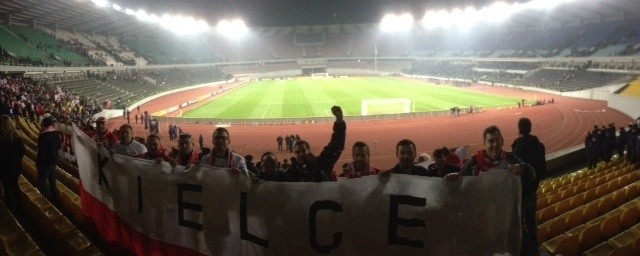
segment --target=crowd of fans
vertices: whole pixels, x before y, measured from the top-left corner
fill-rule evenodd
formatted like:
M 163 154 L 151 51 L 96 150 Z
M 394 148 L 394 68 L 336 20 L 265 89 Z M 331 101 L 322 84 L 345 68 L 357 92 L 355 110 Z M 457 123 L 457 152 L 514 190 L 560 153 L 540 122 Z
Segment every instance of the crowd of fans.
M 0 141 L 12 147 L 11 152 L 13 156 L 2 161 L 2 179 L 5 201 L 11 202 L 17 185 L 17 176 L 6 170 L 17 167 L 15 158 L 21 159 L 25 151 L 20 149 L 20 141 L 10 116 L 19 116 L 40 122 L 42 131 L 38 139 L 38 155 L 36 162 L 38 173 L 38 189 L 52 201 L 56 201 L 55 168 L 63 136 L 55 129 L 57 120 L 63 120 L 64 124 L 76 123 L 101 147 L 105 148 L 112 154 L 119 154 L 162 162 L 167 162 L 173 167 L 179 165 L 184 166 L 186 171 L 203 166 L 225 168 L 234 174 L 249 176 L 254 183 L 265 181 L 308 182 L 325 182 L 357 178 L 370 175 L 379 175 L 382 179 L 394 174 L 403 174 L 444 178 L 446 182 L 459 180 L 461 176 L 473 176 L 496 171 L 507 171 L 521 176 L 522 188 L 522 255 L 537 255 L 536 193 L 539 182 L 545 175 L 545 146 L 531 132 L 531 120 L 522 117 L 518 123 L 519 136 L 512 144 L 513 153 L 503 149 L 504 142 L 500 129 L 495 126 L 487 127 L 483 134 L 483 148 L 472 155 L 466 145 L 453 151 L 445 147 L 434 149 L 431 160 L 424 153 L 417 162 L 417 148 L 414 142 L 408 139 L 401 140 L 395 145 L 397 164 L 391 167 L 381 168 L 372 165 L 370 146 L 360 140 L 352 145 L 352 160 L 344 165 L 341 172 L 333 172 L 334 166 L 344 150 L 346 137 L 346 126 L 341 107 L 335 106 L 330 109 L 335 118 L 331 139 L 319 154 L 314 154 L 309 143 L 297 135 L 278 136 L 278 150 L 284 150 L 283 145 L 286 141 L 286 150 L 292 153 L 292 157 L 279 162 L 275 153 L 265 152 L 255 164 L 251 155 L 244 157 L 233 151 L 230 145 L 232 136 L 226 128 L 218 127 L 213 133 L 212 148 L 204 147 L 201 134 L 198 139 L 199 149 L 195 145 L 195 140 L 191 134 L 177 131 L 178 146 L 169 150 L 165 149 L 157 132 L 152 132 L 145 140 L 135 140 L 133 126 L 124 123 L 116 132 L 108 131 L 105 117 L 95 119 L 95 130 L 91 124 L 91 116 L 101 109 L 85 102 L 82 98 L 66 92 L 59 88 L 51 88 L 27 79 L 9 75 L 0 80 L 0 98 L 2 118 L 0 124 Z M 614 125 L 610 124 L 608 128 L 596 126 L 584 142 L 589 154 L 589 169 L 600 160 L 610 161 L 615 149 L 620 156 L 626 153 L 627 160 L 638 163 L 640 148 L 640 136 L 637 124 L 629 125 L 628 129 L 621 128 L 617 137 Z
M 584 143 L 587 153 L 588 169 L 595 168 L 598 162 L 602 161 L 607 162 L 611 161 L 612 157 L 616 154 L 620 157 L 626 157 L 627 160 L 632 163 L 636 163 L 640 162 L 640 132 L 638 122 L 630 124 L 626 127 L 622 126 L 616 131 L 616 126 L 612 123 L 607 126 L 600 126 L 595 125 L 592 131 L 587 132 Z

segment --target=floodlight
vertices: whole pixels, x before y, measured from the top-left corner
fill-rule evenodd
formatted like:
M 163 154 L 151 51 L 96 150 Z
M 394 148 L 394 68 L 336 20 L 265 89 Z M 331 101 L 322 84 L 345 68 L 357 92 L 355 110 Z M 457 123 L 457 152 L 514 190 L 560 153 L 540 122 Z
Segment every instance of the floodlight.
M 228 20 L 222 20 L 217 23 L 216 29 L 219 33 L 226 37 L 235 39 L 239 39 L 243 37 L 248 33 L 248 29 L 246 25 L 243 20 L 239 19 L 235 19 L 230 21 Z
M 459 29 L 464 30 L 466 30 L 470 28 L 475 24 L 478 17 L 477 15 L 477 11 L 472 7 L 468 7 L 464 10 L 459 9 L 455 9 L 451 12 L 450 17 L 451 22 Z
M 105 7 L 109 4 L 107 0 L 91 0 L 96 6 L 101 7 Z
M 144 21 L 148 20 L 149 15 L 145 12 L 147 11 L 142 10 L 138 10 L 135 14 L 136 18 L 137 18 L 142 21 Z
M 380 24 L 381 31 L 386 32 L 405 32 L 411 30 L 413 23 L 413 16 L 408 13 L 399 15 L 393 14 L 388 14 L 384 16 Z
M 116 4 L 112 4 L 112 8 L 116 11 L 121 11 L 122 9 L 122 7 Z
M 496 23 L 501 22 L 505 20 L 512 14 L 513 10 L 510 5 L 504 2 L 497 2 L 492 5 L 488 7 L 483 8 L 480 12 L 482 13 L 482 16 L 486 18 L 486 21 Z
M 574 0 L 534 0 L 524 4 L 528 7 L 535 9 L 551 9 L 561 4 L 571 2 Z
M 125 9 L 125 13 L 128 15 L 135 15 L 136 12 L 131 9 L 127 9 L 129 8 Z
M 428 11 L 425 15 L 422 21 L 422 25 L 426 28 L 428 29 L 432 29 L 440 27 L 445 27 L 448 25 L 449 21 L 449 15 L 445 10 L 442 10 L 438 11 Z

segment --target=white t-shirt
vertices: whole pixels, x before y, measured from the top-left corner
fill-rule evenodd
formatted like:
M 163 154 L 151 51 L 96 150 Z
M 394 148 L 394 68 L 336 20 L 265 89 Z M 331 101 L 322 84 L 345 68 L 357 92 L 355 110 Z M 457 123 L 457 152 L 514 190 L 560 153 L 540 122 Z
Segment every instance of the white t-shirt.
M 114 144 L 112 148 L 115 152 L 116 153 L 129 156 L 137 156 L 143 154 L 147 152 L 147 150 L 146 146 L 139 142 L 135 140 L 133 140 L 130 144 L 126 145 L 124 145 L 120 143 Z

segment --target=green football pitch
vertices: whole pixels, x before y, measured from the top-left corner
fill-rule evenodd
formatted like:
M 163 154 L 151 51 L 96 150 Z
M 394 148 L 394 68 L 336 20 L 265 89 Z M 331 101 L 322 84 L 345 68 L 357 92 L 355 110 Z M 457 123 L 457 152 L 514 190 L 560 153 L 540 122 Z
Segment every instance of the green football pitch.
M 409 103 L 411 111 L 420 112 L 442 110 L 447 110 L 455 106 L 462 108 L 471 106 L 488 108 L 515 105 L 519 99 L 471 91 L 451 86 L 435 85 L 419 81 L 404 80 L 391 78 L 369 77 L 367 78 L 339 78 L 319 79 L 303 78 L 291 80 L 274 80 L 253 82 L 235 91 L 190 111 L 183 113 L 182 117 L 195 118 L 220 118 L 243 119 L 313 117 L 325 117 L 332 116 L 330 109 L 333 105 L 341 106 L 345 116 L 360 116 L 362 112 L 362 100 L 375 100 L 367 105 L 367 112 L 371 114 L 398 113 L 404 111 Z M 412 103 L 400 102 L 380 102 L 379 99 L 409 99 Z

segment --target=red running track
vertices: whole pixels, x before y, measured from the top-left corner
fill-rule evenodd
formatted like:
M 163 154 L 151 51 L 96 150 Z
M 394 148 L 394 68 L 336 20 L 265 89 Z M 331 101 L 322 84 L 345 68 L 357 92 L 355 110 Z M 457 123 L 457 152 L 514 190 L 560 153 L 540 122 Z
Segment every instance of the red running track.
M 466 145 L 474 152 L 482 147 L 482 132 L 487 126 L 496 125 L 501 128 L 505 141 L 505 149 L 510 150 L 512 141 L 517 137 L 517 122 L 520 117 L 529 117 L 533 123 L 533 134 L 538 136 L 546 146 L 548 154 L 583 143 L 586 132 L 592 129 L 594 125 L 602 126 L 613 122 L 618 127 L 629 124 L 633 119 L 618 111 L 607 107 L 606 101 L 580 99 L 510 88 L 476 85 L 466 89 L 469 90 L 511 96 L 526 99 L 554 99 L 555 103 L 535 107 L 517 108 L 515 101 L 513 109 L 491 109 L 481 113 L 457 116 L 444 116 L 397 120 L 358 122 L 348 122 L 347 127 L 347 137 L 345 149 L 336 167 L 351 159 L 351 145 L 357 141 L 363 141 L 370 145 L 372 152 L 372 164 L 381 169 L 391 168 L 396 162 L 395 153 L 395 145 L 400 139 L 412 139 L 417 145 L 418 154 L 425 152 L 429 154 L 437 147 L 447 146 L 451 148 Z M 277 152 L 276 136 L 280 135 L 297 134 L 310 143 L 313 153 L 319 154 L 330 138 L 332 124 L 302 124 L 298 125 L 235 125 L 228 128 L 231 134 L 231 147 L 241 155 L 252 154 L 256 160 L 266 151 L 275 152 L 280 160 L 291 157 L 291 152 Z M 162 97 L 141 106 L 141 110 L 153 112 L 191 100 L 215 90 L 215 86 L 186 91 Z M 198 134 L 204 135 L 205 147 L 210 147 L 214 125 L 200 124 L 178 124 L 184 131 L 193 134 L 196 139 Z M 169 124 L 161 123 L 160 131 L 163 136 L 163 144 L 165 148 L 176 146 L 175 142 L 168 141 L 167 128 Z M 133 124 L 135 136 L 146 137 L 147 133 L 141 124 Z M 117 118 L 109 121 L 108 126 L 113 129 L 124 123 L 125 119 Z

